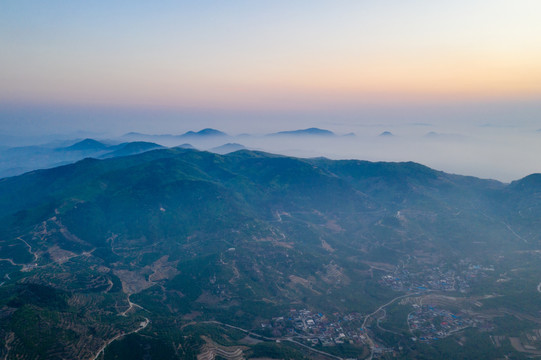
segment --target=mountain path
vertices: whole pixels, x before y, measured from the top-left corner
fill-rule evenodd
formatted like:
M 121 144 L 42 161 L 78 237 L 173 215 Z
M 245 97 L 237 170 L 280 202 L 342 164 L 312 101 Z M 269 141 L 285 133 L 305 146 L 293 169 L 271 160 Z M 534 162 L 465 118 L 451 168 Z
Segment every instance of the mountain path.
M 126 333 L 121 333 L 109 340 L 100 348 L 96 354 L 91 360 L 97 360 L 99 357 L 111 343 L 125 336 L 135 333 L 137 333 L 146 328 L 150 324 L 150 319 L 146 317 L 143 318 L 146 320 L 140 323 L 138 328 Z M 128 295 L 128 301 L 130 305 L 128 309 L 118 315 L 126 316 L 126 313 L 134 307 L 137 307 L 143 310 L 148 311 L 141 306 L 135 303 L 131 302 Z

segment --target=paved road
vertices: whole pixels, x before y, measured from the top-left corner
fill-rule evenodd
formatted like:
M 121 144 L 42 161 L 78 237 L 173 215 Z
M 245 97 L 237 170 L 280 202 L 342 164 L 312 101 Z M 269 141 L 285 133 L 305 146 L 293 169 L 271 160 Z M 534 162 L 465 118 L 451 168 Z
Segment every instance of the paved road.
M 373 312 L 365 317 L 364 322 L 363 320 L 362 328 L 365 333 L 366 338 L 370 348 L 370 355 L 367 360 L 372 360 L 374 353 L 375 343 L 370 336 L 366 330 L 366 324 L 369 318 L 370 318 L 386 307 L 390 305 L 396 301 L 403 298 L 420 295 L 422 293 L 412 293 L 410 294 L 403 295 L 397 297 L 382 305 Z
M 272 338 L 263 336 L 252 332 L 246 329 L 231 325 L 219 322 L 220 321 L 205 321 L 201 323 L 209 323 L 216 324 L 231 328 L 242 331 L 251 336 L 257 338 L 275 342 L 282 341 L 287 341 L 308 349 L 313 352 L 335 359 L 340 360 L 345 360 L 342 358 L 323 351 L 318 350 L 306 345 L 296 341 L 291 338 Z
M 137 333 L 147 327 L 151 320 L 145 317 L 145 321 L 141 322 L 139 328 L 136 329 L 132 331 L 126 333 L 122 333 L 117 335 L 108 341 L 103 345 L 92 359 L 93 360 L 97 360 L 100 355 L 106 348 L 108 346 L 113 342 L 117 340 L 122 337 L 135 333 Z M 144 309 L 144 308 L 128 300 L 130 303 L 130 310 L 132 306 L 138 307 L 142 309 Z M 125 316 L 125 313 L 120 315 Z

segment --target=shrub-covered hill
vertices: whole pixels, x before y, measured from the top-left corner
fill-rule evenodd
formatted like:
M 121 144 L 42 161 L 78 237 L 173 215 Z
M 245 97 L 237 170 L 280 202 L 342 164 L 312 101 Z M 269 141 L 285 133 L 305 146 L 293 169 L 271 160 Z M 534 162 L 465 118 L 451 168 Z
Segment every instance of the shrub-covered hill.
M 8 341 L 10 353 L 22 352 L 29 358 L 53 356 L 47 345 L 55 339 L 42 334 L 49 329 L 61 329 L 63 348 L 72 343 L 64 357 L 94 354 L 117 334 L 139 333 L 152 338 L 151 344 L 168 344 L 163 351 L 181 358 L 196 355 L 203 339 L 187 323 L 213 320 L 254 330 L 263 320 L 279 316 L 292 307 L 304 307 L 327 313 L 370 312 L 396 295 L 392 290 L 378 283 L 379 272 L 414 258 L 429 264 L 453 264 L 466 257 L 474 261 L 494 259 L 513 252 L 526 252 L 539 249 L 541 209 L 538 200 L 541 189 L 534 175 L 508 185 L 499 182 L 443 173 L 415 163 L 375 163 L 353 160 L 301 159 L 243 150 L 226 155 L 177 148 L 156 150 L 137 155 L 103 160 L 86 159 L 74 164 L 0 180 L 0 275 L 3 279 L 0 295 L 0 336 Z M 38 291 L 51 300 L 40 302 L 27 295 Z M 19 331 L 21 324 L 31 329 L 27 332 Z M 82 345 L 79 355 L 70 352 Z M 135 334 L 125 340 L 138 341 Z

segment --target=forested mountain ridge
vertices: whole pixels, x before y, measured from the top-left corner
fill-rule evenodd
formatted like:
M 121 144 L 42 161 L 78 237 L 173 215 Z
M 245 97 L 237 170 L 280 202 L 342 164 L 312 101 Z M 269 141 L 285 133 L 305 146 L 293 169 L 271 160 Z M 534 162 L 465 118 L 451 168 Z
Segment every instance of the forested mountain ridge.
M 540 175 L 532 175 L 509 184 L 449 174 L 414 163 L 376 163 L 354 160 L 302 159 L 243 150 L 226 155 L 175 148 L 103 160 L 87 159 L 68 165 L 0 180 L 0 274 L 3 282 L 0 291 L 0 334 L 8 345 L 3 354 L 25 354 L 29 358 L 89 358 L 117 336 L 104 355 L 122 353 L 121 348 L 130 342 L 149 345 L 155 357 L 190 358 L 203 351 L 201 345 L 222 340 L 222 345 L 241 346 L 245 356 L 276 352 L 278 357 L 315 357 L 314 353 L 295 345 L 291 348 L 271 342 L 266 349 L 237 341 L 231 333 L 228 340 L 219 339 L 208 320 L 256 331 L 270 338 L 281 339 L 289 329 L 269 322 L 295 308 L 330 314 L 359 313 L 364 322 L 365 339 L 351 337 L 351 345 L 327 345 L 322 335 L 316 348 L 339 355 L 367 356 L 377 344 L 391 349 L 400 342 L 404 356 L 427 356 L 442 343 L 411 345 L 412 330 L 392 339 L 372 323 L 371 312 L 397 296 L 430 296 L 440 292 L 468 301 L 481 301 L 495 313 L 494 330 L 506 333 L 496 324 L 503 308 L 510 312 L 515 305 L 535 319 L 535 272 L 541 237 Z M 468 278 L 473 265 L 492 270 L 478 279 Z M 528 299 L 512 279 L 517 274 L 527 285 Z M 493 348 L 503 354 L 518 351 L 511 347 Z M 297 328 L 300 340 L 307 335 Z

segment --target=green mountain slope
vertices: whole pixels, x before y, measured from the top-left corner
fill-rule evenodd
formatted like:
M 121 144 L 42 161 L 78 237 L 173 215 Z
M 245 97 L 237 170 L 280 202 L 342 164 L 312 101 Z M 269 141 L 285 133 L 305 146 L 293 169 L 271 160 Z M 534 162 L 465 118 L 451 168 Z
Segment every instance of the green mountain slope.
M 531 275 L 536 268 L 535 253 L 539 249 L 541 208 L 537 199 L 541 189 L 537 174 L 507 185 L 494 181 L 447 174 L 413 163 L 379 163 L 293 158 L 244 150 L 225 155 L 177 148 L 148 151 L 142 154 L 103 160 L 86 159 L 74 164 L 0 180 L 0 278 L 0 335 L 8 344 L 1 354 L 22 354 L 28 358 L 89 358 L 118 335 L 106 358 L 135 343 L 159 357 L 192 358 L 210 346 L 242 346 L 244 354 L 276 353 L 291 357 L 316 356 L 298 345 L 284 348 L 272 342 L 263 348 L 240 342 L 241 336 L 209 320 L 256 331 L 270 338 L 281 338 L 287 335 L 287 326 L 261 327 L 273 318 L 282 317 L 292 309 L 307 309 L 324 314 L 368 314 L 399 295 L 413 296 L 421 288 L 450 292 L 465 299 L 499 293 L 498 302 L 489 306 L 497 310 L 520 295 L 521 290 L 498 280 L 500 272 L 513 277 L 511 270 L 528 272 L 534 300 L 537 296 Z M 360 337 L 350 345 L 320 348 L 343 356 L 367 356 L 373 345 Z M 410 333 L 391 341 L 373 325 L 368 336 L 383 345 L 412 338 Z M 478 264 L 498 270 L 480 281 L 470 276 Z M 427 354 L 431 348 L 416 348 L 407 342 L 409 356 Z M 452 289 L 434 277 L 454 272 Z M 398 280 L 391 286 L 385 274 L 393 274 Z M 43 291 L 43 302 L 28 294 Z M 43 333 L 53 331 L 62 335 L 58 340 Z M 27 333 L 20 331 L 22 324 L 29 329 Z M 217 334 L 231 332 L 225 339 Z

